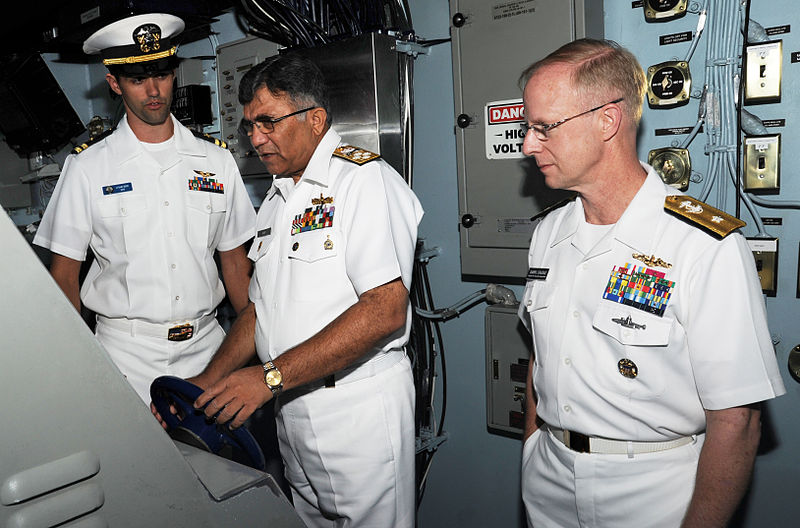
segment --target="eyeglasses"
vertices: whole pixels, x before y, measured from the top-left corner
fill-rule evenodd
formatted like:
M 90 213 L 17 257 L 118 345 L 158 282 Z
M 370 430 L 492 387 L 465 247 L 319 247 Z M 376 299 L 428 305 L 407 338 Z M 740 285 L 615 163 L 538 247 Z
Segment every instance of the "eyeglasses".
M 551 124 L 547 124 L 535 123 L 531 124 L 523 123 L 520 125 L 527 135 L 527 131 L 533 131 L 535 137 L 540 141 L 547 141 L 549 132 L 550 131 L 566 122 L 576 118 L 590 113 L 600 109 L 605 106 L 623 101 L 625 98 L 618 98 L 618 99 L 608 102 L 573 116 L 561 120 Z
M 262 134 L 268 134 L 274 131 L 275 125 L 279 122 L 285 119 L 308 111 L 317 107 L 314 106 L 293 112 L 277 118 L 259 118 L 254 122 L 250 121 L 246 119 L 242 119 L 239 125 L 239 132 L 243 135 L 252 136 L 254 127 Z

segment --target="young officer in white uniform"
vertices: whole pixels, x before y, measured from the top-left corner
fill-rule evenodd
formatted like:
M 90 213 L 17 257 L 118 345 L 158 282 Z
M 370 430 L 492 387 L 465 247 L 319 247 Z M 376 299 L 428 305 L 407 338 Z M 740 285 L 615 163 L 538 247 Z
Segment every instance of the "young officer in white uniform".
M 729 520 L 748 484 L 760 433 L 758 403 L 785 393 L 775 359 L 760 288 L 751 251 L 736 229 L 744 223 L 666 186 L 652 168 L 636 160 L 635 138 L 646 81 L 639 65 L 629 52 L 608 41 L 579 40 L 565 46 L 525 71 L 524 102 L 528 125 L 522 152 L 534 157 L 549 187 L 577 191 L 577 198 L 543 215 L 533 234 L 521 316 L 532 330 L 533 344 L 522 468 L 523 497 L 530 525 L 538 527 L 621 527 L 724 526 Z
M 340 137 L 330 127 L 326 91 L 321 73 L 310 61 L 290 56 L 271 57 L 247 73 L 238 92 L 244 106 L 245 128 L 254 147 L 275 179 L 259 211 L 256 236 L 250 254 L 256 265 L 250 288 L 251 305 L 239 316 L 223 346 L 204 373 L 192 381 L 207 389 L 195 405 L 207 404 L 206 414 L 238 427 L 258 407 L 280 394 L 276 402 L 280 448 L 297 511 L 310 527 L 413 527 L 414 518 L 414 390 L 410 363 L 403 350 L 409 334 L 411 313 L 408 298 L 418 223 L 424 213 L 412 191 L 394 170 L 374 153 L 340 145 Z M 253 343 L 264 365 L 237 370 L 255 353 Z
M 213 255 L 218 252 L 227 292 L 236 310 L 244 308 L 251 266 L 243 246 L 254 234 L 255 213 L 231 154 L 211 138 L 197 137 L 169 114 L 177 59 L 169 39 L 185 27 L 181 19 L 164 13 L 133 16 L 112 24 L 93 34 L 83 45 L 87 53 L 101 53 L 110 71 L 106 78 L 112 90 L 122 97 L 126 112 L 115 131 L 78 148 L 69 156 L 33 243 L 53 251 L 51 273 L 78 310 L 81 302 L 97 313 L 96 335 L 143 401 L 150 402 L 149 385 L 155 377 L 166 374 L 187 377 L 202 371 L 225 336 L 215 317 L 215 309 L 226 295 Z M 96 257 L 78 294 L 78 273 L 89 247 Z

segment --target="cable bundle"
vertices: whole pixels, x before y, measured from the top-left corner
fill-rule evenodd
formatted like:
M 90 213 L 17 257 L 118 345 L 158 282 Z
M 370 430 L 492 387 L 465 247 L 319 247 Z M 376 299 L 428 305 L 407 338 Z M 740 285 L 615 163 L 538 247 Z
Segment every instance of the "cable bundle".
M 410 12 L 406 0 L 241 0 L 242 14 L 249 28 L 248 32 L 288 48 L 295 47 L 311 47 L 341 39 L 381 30 L 392 30 L 407 31 L 411 29 Z

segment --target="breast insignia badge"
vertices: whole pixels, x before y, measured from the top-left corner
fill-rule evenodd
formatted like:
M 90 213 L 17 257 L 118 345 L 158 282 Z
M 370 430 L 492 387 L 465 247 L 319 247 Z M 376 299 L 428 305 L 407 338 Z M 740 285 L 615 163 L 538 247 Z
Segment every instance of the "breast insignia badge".
M 633 253 L 631 257 L 642 262 L 646 265 L 650 267 L 660 267 L 668 269 L 672 268 L 672 264 L 665 261 L 652 255 L 647 255 L 640 253 Z
M 333 243 L 334 242 L 330 240 L 330 235 L 328 235 L 326 240 L 324 242 L 323 246 L 325 250 L 332 250 L 334 246 Z
M 646 329 L 646 324 L 638 324 L 633 322 L 632 318 L 629 314 L 626 318 L 612 318 L 612 322 L 616 323 L 626 328 L 635 329 L 642 329 L 642 330 Z
M 320 193 L 320 197 L 318 198 L 312 198 L 311 202 L 313 206 L 314 205 L 318 205 L 331 204 L 333 203 L 333 197 L 324 197 L 322 193 Z

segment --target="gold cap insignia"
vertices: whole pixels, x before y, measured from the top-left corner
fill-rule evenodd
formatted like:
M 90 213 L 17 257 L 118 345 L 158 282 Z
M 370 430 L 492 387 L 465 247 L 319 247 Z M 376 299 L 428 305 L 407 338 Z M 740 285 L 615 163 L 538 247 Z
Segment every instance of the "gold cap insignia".
M 159 50 L 161 46 L 160 42 L 161 38 L 161 28 L 155 24 L 145 24 L 136 28 L 133 33 L 133 39 L 139 46 L 142 53 L 150 53 Z

